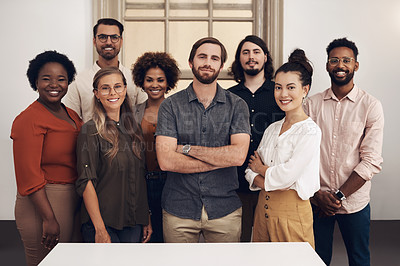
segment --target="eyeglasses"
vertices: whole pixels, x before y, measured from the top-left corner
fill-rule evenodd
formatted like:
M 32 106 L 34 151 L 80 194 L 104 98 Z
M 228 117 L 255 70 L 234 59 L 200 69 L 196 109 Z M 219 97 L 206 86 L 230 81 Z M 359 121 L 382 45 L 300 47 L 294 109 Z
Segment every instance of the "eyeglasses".
M 110 37 L 112 43 L 117 43 L 120 39 L 122 37 L 116 34 L 112 35 L 100 34 L 98 35 L 97 36 L 100 42 L 104 43 L 107 42 L 108 38 Z
M 111 87 L 117 94 L 121 94 L 125 89 L 125 86 L 122 84 L 115 84 L 113 87 L 106 85 L 101 87 L 97 89 L 100 93 L 101 95 L 106 96 L 110 94 L 111 90 Z
M 350 64 L 352 60 L 356 60 L 355 59 L 350 57 L 346 57 L 340 58 L 335 57 L 328 59 L 328 63 L 332 66 L 334 66 L 338 65 L 340 61 L 344 64 L 346 65 Z

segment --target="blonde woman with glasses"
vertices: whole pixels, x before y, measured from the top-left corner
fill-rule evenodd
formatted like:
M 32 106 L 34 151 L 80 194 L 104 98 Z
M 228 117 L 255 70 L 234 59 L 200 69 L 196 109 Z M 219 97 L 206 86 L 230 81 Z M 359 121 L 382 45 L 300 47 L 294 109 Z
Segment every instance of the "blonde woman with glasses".
M 83 196 L 82 213 L 82 235 L 85 242 L 110 243 L 148 242 L 153 231 L 149 222 L 149 212 L 146 189 L 143 155 L 141 150 L 142 140 L 141 134 L 133 115 L 130 101 L 126 91 L 126 80 L 122 72 L 117 67 L 107 67 L 98 71 L 94 77 L 93 84 L 94 99 L 93 118 L 83 125 L 77 144 L 78 176 L 76 187 L 79 195 Z

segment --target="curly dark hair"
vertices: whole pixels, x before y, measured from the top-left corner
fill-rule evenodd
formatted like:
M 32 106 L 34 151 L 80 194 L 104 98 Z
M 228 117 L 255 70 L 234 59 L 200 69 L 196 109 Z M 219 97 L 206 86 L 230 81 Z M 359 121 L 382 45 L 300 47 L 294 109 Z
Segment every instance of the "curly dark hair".
M 181 73 L 177 65 L 177 62 L 168 53 L 162 52 L 146 52 L 136 60 L 132 67 L 132 72 L 133 80 L 136 86 L 143 88 L 145 76 L 149 69 L 158 67 L 163 71 L 166 77 L 167 82 L 167 86 L 166 93 L 175 87 Z
M 232 65 L 228 74 L 234 77 L 235 81 L 239 83 L 244 80 L 244 71 L 242 66 L 240 62 L 240 58 L 241 50 L 245 42 L 251 42 L 255 44 L 260 47 L 267 56 L 267 61 L 264 66 L 264 75 L 265 79 L 270 80 L 273 78 L 274 69 L 273 66 L 273 60 L 266 44 L 260 37 L 253 35 L 248 35 L 240 42 L 237 48 L 235 55 L 235 59 Z
M 357 61 L 358 51 L 358 49 L 354 42 L 353 42 L 349 40 L 345 37 L 345 38 L 336 39 L 331 42 L 327 47 L 326 49 L 328 58 L 331 51 L 335 48 L 342 47 L 346 47 L 352 50 L 354 55 L 355 60 Z
M 34 91 L 37 91 L 36 82 L 37 81 L 39 72 L 45 64 L 52 62 L 59 63 L 64 67 L 67 72 L 68 78 L 68 85 L 74 80 L 76 72 L 75 66 L 71 60 L 69 60 L 67 56 L 56 51 L 46 51 L 40 54 L 39 54 L 33 59 L 29 61 L 29 67 L 28 65 L 27 75 L 30 85 Z

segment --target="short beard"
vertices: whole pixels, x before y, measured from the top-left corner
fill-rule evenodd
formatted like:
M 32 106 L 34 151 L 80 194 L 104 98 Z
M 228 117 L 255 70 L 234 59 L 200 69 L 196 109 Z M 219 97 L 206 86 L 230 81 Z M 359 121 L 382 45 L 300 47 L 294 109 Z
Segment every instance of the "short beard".
M 205 77 L 200 75 L 199 71 L 197 71 L 193 66 L 192 71 L 193 75 L 195 76 L 198 81 L 204 84 L 210 84 L 214 82 L 217 78 L 219 74 L 220 71 L 216 71 L 213 75 L 209 76 L 205 76 Z
M 114 53 L 107 53 L 103 52 L 102 48 L 101 47 L 99 48 L 96 47 L 97 52 L 99 56 L 100 56 L 106 60 L 111 60 L 118 56 L 119 53 L 119 49 L 117 52 L 115 49 Z
M 350 83 L 354 76 L 354 72 L 349 73 L 345 79 L 343 80 L 339 80 L 335 78 L 337 77 L 335 77 L 333 72 L 329 72 L 329 75 L 331 79 L 332 83 L 333 83 L 338 86 L 343 86 L 348 84 L 349 83 Z
M 259 69 L 254 68 L 248 69 L 243 69 L 246 74 L 250 76 L 255 76 L 260 73 L 260 72 L 264 70 L 264 65 L 261 65 L 263 66 Z

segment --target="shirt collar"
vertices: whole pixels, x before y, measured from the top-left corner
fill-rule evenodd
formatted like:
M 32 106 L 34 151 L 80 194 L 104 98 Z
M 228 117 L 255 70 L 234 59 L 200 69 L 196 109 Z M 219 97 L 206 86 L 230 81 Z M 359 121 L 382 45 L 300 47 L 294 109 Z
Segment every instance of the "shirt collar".
M 270 80 L 266 79 L 264 82 L 255 92 L 256 93 L 262 90 L 268 91 L 274 88 L 274 82 L 273 82 Z M 243 80 L 240 84 L 239 88 L 242 90 L 251 91 L 244 85 L 244 81 Z
M 355 103 L 359 90 L 358 86 L 355 84 L 354 84 L 353 89 L 342 99 L 347 98 L 351 101 Z M 335 94 L 334 93 L 332 89 L 333 88 L 329 88 L 324 95 L 323 99 L 325 100 L 334 99 L 334 100 L 339 101 Z
M 218 102 L 225 103 L 226 101 L 226 94 L 223 92 L 225 91 L 217 82 L 217 87 L 216 94 L 213 100 L 213 102 Z M 193 87 L 193 83 L 192 83 L 188 86 L 187 91 L 188 97 L 188 101 L 191 102 L 198 99 L 197 96 L 194 91 Z
M 95 72 L 96 74 L 98 70 L 99 71 L 101 68 L 97 63 L 97 61 L 95 61 L 93 65 L 93 69 Z M 118 60 L 118 67 L 122 72 L 122 65 Z

